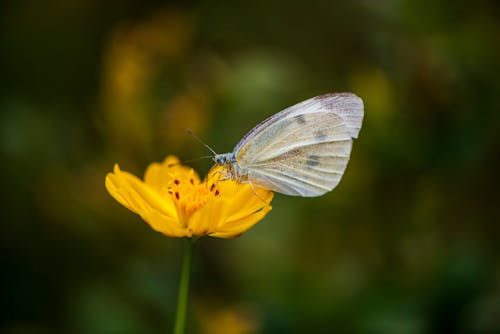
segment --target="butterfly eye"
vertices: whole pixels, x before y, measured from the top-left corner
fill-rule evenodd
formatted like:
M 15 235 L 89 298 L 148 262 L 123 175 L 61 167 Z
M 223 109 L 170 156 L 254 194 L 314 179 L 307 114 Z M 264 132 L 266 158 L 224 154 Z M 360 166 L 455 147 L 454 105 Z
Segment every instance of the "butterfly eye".
M 220 165 L 227 164 L 232 159 L 230 155 L 232 154 L 219 154 L 214 157 L 216 164 Z

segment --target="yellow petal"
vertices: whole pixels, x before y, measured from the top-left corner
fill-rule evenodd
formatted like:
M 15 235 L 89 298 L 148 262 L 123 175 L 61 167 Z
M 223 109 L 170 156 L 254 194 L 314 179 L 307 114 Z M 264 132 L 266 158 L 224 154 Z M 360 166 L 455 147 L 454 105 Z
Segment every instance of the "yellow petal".
M 197 173 L 191 168 L 180 165 L 179 159 L 173 156 L 169 156 L 161 163 L 151 163 L 146 170 L 144 178 L 145 182 L 146 183 L 152 186 L 156 189 L 160 189 L 164 190 L 170 185 L 174 178 L 194 184 L 200 184 L 200 179 Z
M 215 231 L 217 226 L 221 220 L 222 207 L 219 203 L 212 200 L 208 200 L 206 204 L 194 213 L 191 217 L 189 221 L 189 227 L 193 232 L 194 235 L 204 235 L 211 234 Z
M 250 212 L 254 212 L 269 204 L 273 197 L 273 193 L 267 190 L 257 188 L 253 188 L 247 184 L 237 188 L 234 186 L 234 182 L 228 182 L 228 186 L 224 188 L 221 185 L 221 192 L 231 199 L 230 203 L 226 203 L 225 216 L 226 214 L 225 220 L 229 221 L 238 220 L 246 216 Z
M 161 190 L 162 188 L 167 187 L 170 180 L 169 173 L 164 169 L 162 167 L 160 163 L 152 163 L 147 167 L 144 177 L 145 183 L 153 187 L 157 190 Z
M 191 219 L 191 226 L 203 226 L 203 230 L 207 230 L 211 231 L 210 235 L 227 238 L 240 235 L 264 217 L 271 209 L 269 204 L 274 194 L 270 191 L 262 189 L 254 188 L 248 184 L 242 184 L 231 180 L 219 181 L 220 175 L 210 173 L 207 186 L 210 190 L 215 181 L 218 196 L 212 196 L 204 207 L 199 210 Z M 218 173 L 217 168 L 210 172 Z
M 153 212 L 159 216 L 163 217 L 164 223 L 177 223 L 177 215 L 175 207 L 170 198 L 162 196 L 152 188 L 133 175 L 129 173 L 121 171 L 118 165 L 115 165 L 114 172 L 107 175 L 105 184 L 108 191 L 117 201 L 132 211 L 144 217 L 148 216 Z M 159 227 L 157 225 L 155 229 Z
M 173 221 L 170 217 L 166 217 L 157 211 L 146 211 L 141 214 L 141 218 L 145 221 L 155 230 L 169 237 L 191 237 L 187 230 L 177 221 Z
M 268 212 L 273 208 L 271 206 L 267 206 L 259 211 L 255 213 L 249 215 L 238 220 L 224 223 L 220 225 L 215 233 L 210 235 L 214 237 L 225 238 L 233 238 L 238 237 L 249 229 L 258 222 L 263 219 Z
M 113 197 L 121 204 L 130 210 L 136 213 L 137 213 L 136 209 L 128 202 L 127 198 L 123 196 L 121 192 L 119 191 L 120 187 L 120 181 L 115 174 L 111 173 L 106 174 L 105 182 L 105 186 L 108 191 L 112 197 Z M 114 169 L 116 174 L 116 172 L 120 170 L 119 169 L 118 165 L 115 165 Z

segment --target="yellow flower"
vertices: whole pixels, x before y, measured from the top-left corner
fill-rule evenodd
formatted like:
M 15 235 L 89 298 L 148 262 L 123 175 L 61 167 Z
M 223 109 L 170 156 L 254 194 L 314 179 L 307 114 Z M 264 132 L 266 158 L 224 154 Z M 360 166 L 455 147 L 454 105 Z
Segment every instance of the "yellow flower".
M 273 197 L 273 192 L 264 189 L 254 188 L 248 184 L 241 184 L 228 179 L 221 182 L 223 167 L 214 167 L 203 182 L 192 168 L 180 165 L 179 159 L 173 156 L 169 156 L 161 163 L 151 163 L 145 172 L 144 181 L 129 173 L 120 170 L 119 166 L 115 165 L 113 172 L 107 174 L 105 184 L 108 191 L 119 203 L 139 215 L 155 230 L 169 237 L 178 237 L 209 236 L 223 238 L 231 238 L 238 237 L 263 218 L 271 209 L 270 203 Z

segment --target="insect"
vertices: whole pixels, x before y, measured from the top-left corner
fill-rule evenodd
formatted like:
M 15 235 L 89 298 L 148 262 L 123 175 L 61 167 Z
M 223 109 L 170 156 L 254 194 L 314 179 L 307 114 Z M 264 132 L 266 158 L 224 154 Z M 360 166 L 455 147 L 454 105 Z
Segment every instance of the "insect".
M 363 118 L 364 108 L 362 99 L 351 93 L 333 93 L 314 97 L 276 113 L 259 124 L 247 133 L 230 153 L 216 154 L 213 158 L 216 164 L 225 166 L 227 173 L 226 178 L 292 196 L 314 197 L 322 195 L 336 187 L 340 181 L 349 160 L 353 139 L 358 137 Z

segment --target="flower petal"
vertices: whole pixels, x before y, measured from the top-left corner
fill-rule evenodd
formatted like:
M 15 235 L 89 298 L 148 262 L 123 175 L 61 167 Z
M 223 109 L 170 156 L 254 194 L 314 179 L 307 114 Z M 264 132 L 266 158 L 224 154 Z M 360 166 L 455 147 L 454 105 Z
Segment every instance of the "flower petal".
M 231 198 L 230 202 L 225 205 L 225 221 L 231 221 L 238 220 L 245 217 L 250 212 L 254 212 L 268 205 L 271 201 L 273 197 L 273 192 L 260 188 L 252 188 L 252 186 L 248 184 L 240 185 L 233 181 L 229 181 L 219 185 L 222 193 L 223 193 L 225 198 Z
M 146 211 L 141 214 L 141 218 L 145 221 L 155 230 L 169 237 L 191 237 L 192 235 L 177 221 L 172 221 L 172 219 L 163 215 L 157 211 Z
M 152 163 L 147 167 L 144 177 L 145 183 L 149 185 L 157 190 L 161 190 L 163 188 L 167 186 L 170 181 L 170 176 L 167 170 L 163 168 L 160 163 Z
M 155 230 L 166 233 L 171 233 L 171 229 L 175 229 L 175 225 L 181 226 L 178 222 L 176 209 L 170 198 L 163 197 L 152 188 L 133 175 L 129 173 L 121 171 L 118 165 L 115 165 L 114 172 L 107 175 L 105 184 L 108 191 L 118 202 L 139 215 L 151 225 Z M 169 227 L 169 225 L 174 225 L 174 227 Z
M 220 224 L 222 217 L 222 212 L 223 206 L 213 200 L 209 200 L 206 204 L 195 212 L 191 217 L 189 221 L 189 227 L 193 232 L 194 235 L 204 235 L 211 234 L 216 231 L 217 226 Z
M 207 186 L 210 190 L 215 183 L 215 190 L 212 190 L 212 195 L 203 208 L 202 208 L 191 217 L 190 224 L 194 231 L 204 232 L 209 231 L 210 236 L 215 236 L 227 238 L 234 237 L 242 234 L 266 215 L 271 209 L 269 204 L 274 196 L 273 192 L 263 189 L 254 188 L 248 184 L 243 184 L 230 180 L 221 181 L 221 175 L 219 167 L 216 167 L 209 172 L 207 182 Z
M 114 170 L 115 174 L 111 173 L 107 173 L 105 180 L 105 186 L 109 193 L 113 197 L 121 204 L 133 212 L 138 213 L 136 207 L 135 209 L 127 199 L 122 193 L 119 189 L 120 189 L 121 180 L 118 178 L 117 173 L 121 173 L 119 166 L 115 163 Z
M 263 219 L 268 212 L 272 210 L 272 208 L 270 205 L 265 207 L 261 210 L 235 221 L 227 222 L 222 224 L 218 226 L 217 232 L 209 235 L 213 237 L 226 238 L 233 238 L 238 237 L 249 229 L 258 222 Z

